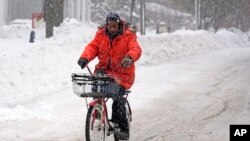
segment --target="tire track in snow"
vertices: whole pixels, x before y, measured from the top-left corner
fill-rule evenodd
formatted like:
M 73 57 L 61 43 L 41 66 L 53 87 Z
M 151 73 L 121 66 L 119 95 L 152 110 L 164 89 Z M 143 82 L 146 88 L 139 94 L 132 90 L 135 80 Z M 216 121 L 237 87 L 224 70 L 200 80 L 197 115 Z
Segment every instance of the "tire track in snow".
M 215 93 L 219 93 L 223 91 L 220 91 L 221 85 L 225 84 L 224 83 L 224 82 L 229 82 L 230 80 L 231 79 L 238 76 L 237 74 L 238 74 L 248 66 L 250 65 L 245 65 L 239 69 L 235 70 L 230 73 L 225 75 L 221 78 L 219 79 L 217 83 L 213 84 L 212 87 L 215 87 L 214 90 L 213 90 L 205 94 L 210 97 L 220 101 L 222 104 L 223 105 L 221 109 L 215 113 L 204 118 L 202 119 L 204 120 L 208 120 L 216 117 L 220 115 L 227 110 L 228 106 L 228 102 L 222 98 L 218 96 L 214 96 L 211 94 Z M 248 106 L 248 102 L 250 106 L 249 99 L 249 94 L 248 94 L 246 99 L 247 99 L 246 103 L 245 104 L 243 112 L 246 111 L 246 110 Z M 228 78 L 228 81 L 227 80 Z

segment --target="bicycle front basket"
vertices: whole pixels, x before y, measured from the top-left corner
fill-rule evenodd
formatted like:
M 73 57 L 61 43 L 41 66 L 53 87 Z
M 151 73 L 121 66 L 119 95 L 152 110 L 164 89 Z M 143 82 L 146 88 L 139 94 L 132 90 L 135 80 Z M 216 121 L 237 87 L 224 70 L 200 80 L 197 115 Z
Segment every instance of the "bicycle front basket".
M 110 96 L 111 91 L 107 91 L 106 86 L 111 83 L 109 77 L 104 77 L 94 76 L 87 74 L 72 74 L 73 90 L 74 93 L 81 97 L 110 97 L 111 95 Z

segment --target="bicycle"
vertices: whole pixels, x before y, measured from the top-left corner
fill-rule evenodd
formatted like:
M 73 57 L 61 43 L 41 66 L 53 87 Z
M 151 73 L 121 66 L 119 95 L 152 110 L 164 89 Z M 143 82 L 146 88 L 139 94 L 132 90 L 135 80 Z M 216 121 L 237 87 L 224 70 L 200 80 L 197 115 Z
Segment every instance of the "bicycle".
M 88 67 L 87 67 L 89 71 L 90 74 L 86 74 L 82 73 L 82 74 L 73 73 L 72 75 L 73 89 L 74 93 L 78 95 L 78 96 L 86 99 L 87 114 L 85 128 L 85 133 L 86 141 L 105 141 L 106 137 L 111 135 L 114 134 L 114 141 L 119 141 L 120 139 L 118 138 L 119 126 L 111 121 L 108 116 L 108 111 L 106 103 L 113 95 L 117 93 L 118 90 L 117 85 L 113 85 L 115 80 L 110 76 L 106 75 L 93 75 Z M 128 95 L 131 91 L 126 90 L 126 94 L 122 97 L 125 98 L 126 102 L 125 106 L 126 108 L 126 116 L 128 120 L 128 121 L 129 133 L 130 131 L 130 123 L 132 120 L 132 114 L 130 106 L 128 101 L 127 100 Z M 86 98 L 93 98 L 93 100 L 88 103 Z

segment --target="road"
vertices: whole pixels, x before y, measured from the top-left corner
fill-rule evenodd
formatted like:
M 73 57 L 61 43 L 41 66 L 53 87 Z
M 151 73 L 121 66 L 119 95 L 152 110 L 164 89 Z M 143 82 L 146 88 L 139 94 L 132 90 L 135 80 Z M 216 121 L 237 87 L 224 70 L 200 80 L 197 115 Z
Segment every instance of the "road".
M 214 141 L 229 141 L 229 124 L 250 124 L 250 89 L 249 85 L 250 81 L 250 48 L 228 48 L 230 49 L 219 50 L 200 55 L 184 57 L 170 61 L 160 63 L 155 65 L 143 66 L 139 66 L 137 70 L 137 77 L 133 92 L 129 97 L 133 111 L 133 117 L 131 133 L 131 141 Z M 34 113 L 34 117 L 20 120 L 16 120 L 0 123 L 0 139 L 7 141 L 84 141 L 84 128 L 86 112 L 85 100 L 77 97 L 73 94 L 70 86 L 69 86 L 39 97 L 20 103 L 20 107 L 30 111 L 23 114 L 30 114 Z
M 158 70 L 163 70 L 165 69 L 164 65 L 171 65 L 169 69 L 173 69 L 176 71 L 175 76 L 189 76 L 193 79 L 184 82 L 176 84 L 175 88 L 170 90 L 164 94 L 160 98 L 152 99 L 152 101 L 135 112 L 134 113 L 135 122 L 133 123 L 132 138 L 133 140 L 150 141 L 148 140 L 157 141 L 229 141 L 229 124 L 250 124 L 250 89 L 249 85 L 250 79 L 250 48 L 241 48 L 239 49 L 235 49 L 223 51 L 219 51 L 200 56 L 196 56 L 184 58 L 170 62 L 156 68 Z

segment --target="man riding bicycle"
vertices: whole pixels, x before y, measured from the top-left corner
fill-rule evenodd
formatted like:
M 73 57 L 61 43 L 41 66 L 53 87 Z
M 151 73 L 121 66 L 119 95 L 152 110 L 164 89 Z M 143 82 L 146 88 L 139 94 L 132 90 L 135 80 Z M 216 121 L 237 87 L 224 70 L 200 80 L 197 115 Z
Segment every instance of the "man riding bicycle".
M 122 21 L 117 13 L 112 12 L 107 15 L 106 20 L 106 24 L 97 31 L 95 36 L 93 40 L 86 46 L 78 61 L 78 63 L 82 69 L 91 61 L 97 56 L 99 61 L 95 68 L 95 73 L 98 74 L 98 73 L 105 74 L 113 76 L 116 82 L 119 87 L 119 93 L 113 97 L 112 112 L 112 117 L 111 121 L 119 125 L 120 130 L 121 132 L 117 135 L 122 139 L 129 139 L 128 119 L 126 117 L 125 99 L 123 97 L 127 88 L 128 89 L 133 85 L 135 76 L 135 67 L 134 62 L 140 58 L 141 54 L 141 49 L 137 41 L 136 35 L 127 25 L 124 21 Z

